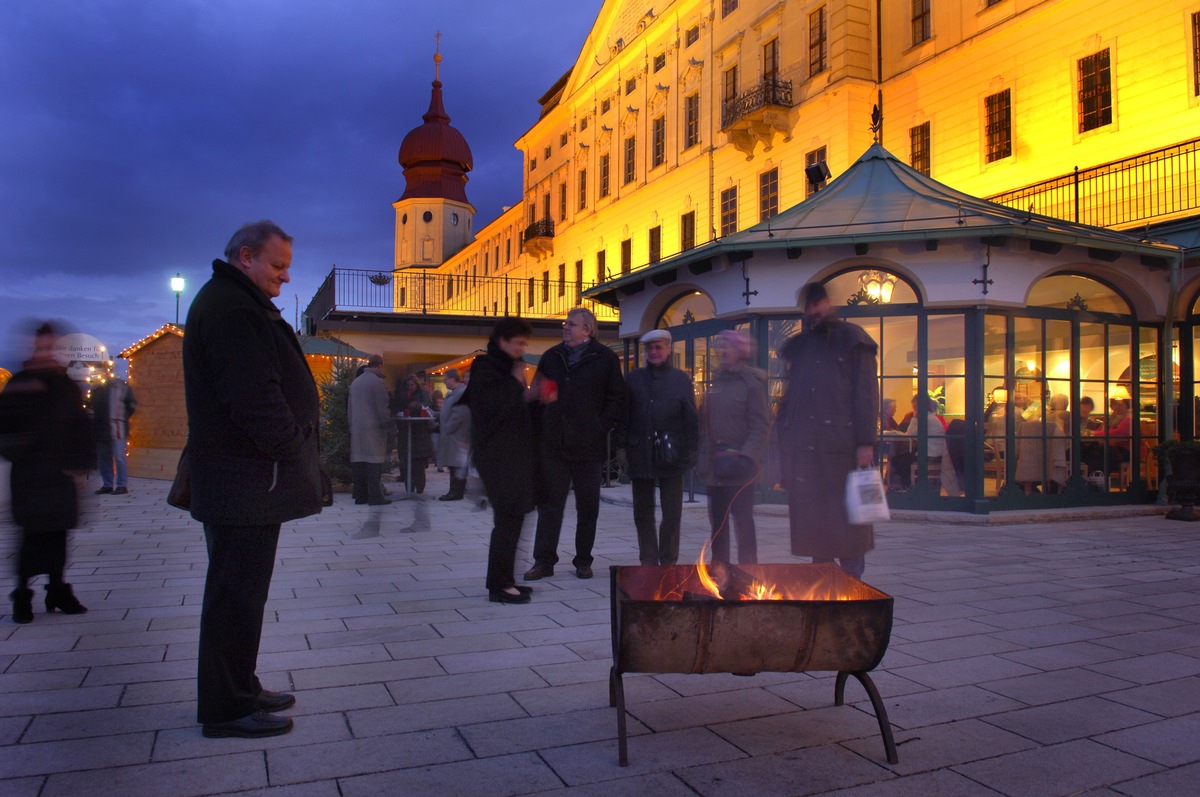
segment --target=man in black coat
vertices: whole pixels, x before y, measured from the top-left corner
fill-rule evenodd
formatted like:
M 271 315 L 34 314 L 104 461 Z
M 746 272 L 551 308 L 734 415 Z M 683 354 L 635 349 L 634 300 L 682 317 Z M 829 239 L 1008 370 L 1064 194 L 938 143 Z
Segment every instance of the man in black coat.
M 225 251 L 226 261 L 213 261 L 213 277 L 198 291 L 188 314 L 183 347 L 193 518 L 203 523 L 209 558 L 200 625 L 197 716 L 206 737 L 255 737 L 288 733 L 293 720 L 270 713 L 292 707 L 294 696 L 264 690 L 255 673 L 263 616 L 282 522 L 320 512 L 322 492 L 318 447 L 319 400 L 316 386 L 292 328 L 271 301 L 289 280 L 292 238 L 270 221 L 248 224 L 233 235 Z
M 567 494 L 573 484 L 577 511 L 575 569 L 578 578 L 591 578 L 596 525 L 598 519 L 603 466 L 607 455 L 606 436 L 624 417 L 626 394 L 619 359 L 611 349 L 595 340 L 597 322 L 591 311 L 581 307 L 570 310 L 563 326 L 563 341 L 542 355 L 534 384 L 541 394 L 536 412 L 540 483 L 533 567 L 523 575 L 527 582 L 553 575 Z

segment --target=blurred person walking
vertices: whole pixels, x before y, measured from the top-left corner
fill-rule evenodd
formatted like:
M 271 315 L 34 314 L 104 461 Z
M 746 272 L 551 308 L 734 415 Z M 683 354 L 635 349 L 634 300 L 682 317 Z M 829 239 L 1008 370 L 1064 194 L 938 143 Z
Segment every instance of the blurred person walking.
M 633 492 L 634 519 L 638 537 L 640 563 L 647 566 L 675 564 L 678 559 L 683 493 L 683 475 L 695 465 L 698 445 L 699 425 L 691 376 L 670 364 L 671 336 L 667 330 L 655 329 L 641 336 L 647 364 L 630 372 L 626 380 L 629 396 L 627 418 L 623 430 L 616 436 L 624 445 Z M 655 488 L 661 505 L 661 524 L 655 529 Z
M 350 459 L 353 482 L 353 497 L 356 504 L 384 505 L 392 502 L 383 496 L 381 480 L 383 464 L 387 462 L 389 453 L 388 437 L 393 424 L 389 410 L 388 397 L 383 371 L 384 361 L 382 355 L 372 354 L 366 366 L 351 384 L 349 391 L 348 410 L 351 446 Z
M 78 479 L 94 466 L 95 450 L 81 392 L 68 375 L 54 348 L 61 333 L 52 323 L 42 323 L 35 328 L 32 354 L 0 393 L 0 455 L 11 461 L 11 509 L 14 523 L 20 528 L 16 564 L 16 588 L 11 594 L 14 623 L 25 624 L 33 620 L 31 579 L 42 573 L 47 574 L 45 605 L 47 612 L 59 610 L 66 614 L 79 614 L 87 611 L 64 580 L 69 530 L 78 523 Z
M 112 370 L 112 362 L 108 361 L 104 380 L 92 389 L 90 399 L 98 469 L 102 486 L 94 492 L 98 495 L 106 494 L 123 495 L 128 493 L 128 476 L 126 459 L 129 433 L 129 419 L 135 414 L 137 403 L 134 394 L 126 382 L 116 377 Z
M 717 362 L 700 409 L 700 446 L 696 469 L 698 478 L 706 486 L 711 530 L 711 561 L 726 563 L 730 561 L 730 526 L 736 534 L 739 564 L 757 564 L 756 530 L 753 515 L 754 483 L 760 474 L 771 422 L 765 373 L 751 365 L 752 347 L 750 338 L 734 329 L 718 333 L 713 350 Z
M 775 425 L 783 485 L 788 495 L 792 554 L 811 557 L 814 563 L 838 561 L 843 570 L 857 579 L 865 570 L 865 554 L 874 547 L 872 525 L 850 525 L 844 500 L 848 472 L 873 466 L 879 416 L 876 344 L 860 327 L 839 319 L 822 284 L 812 283 L 803 292 L 804 319 L 802 331 L 784 342 L 777 353 L 787 364 L 788 382 Z
M 514 584 L 516 551 L 525 517 L 534 507 L 536 474 L 532 419 L 529 404 L 533 397 L 526 384 L 524 354 L 533 328 L 526 319 L 515 317 L 505 317 L 496 323 L 488 342 L 486 353 L 475 357 L 472 363 L 470 383 L 464 399 L 470 409 L 473 459 L 492 506 L 494 523 L 490 538 L 486 582 L 490 602 L 517 604 L 529 603 L 532 588 Z
M 603 467 L 607 459 L 607 435 L 624 418 L 626 391 L 618 356 L 595 338 L 598 324 L 592 311 L 579 307 L 570 310 L 563 325 L 563 341 L 542 355 L 534 381 L 539 403 L 533 406 L 541 480 L 533 566 L 523 575 L 526 582 L 553 575 L 568 492 L 574 490 L 576 511 L 575 554 L 572 562 L 577 578 L 591 578 Z
M 457 369 L 451 368 L 446 371 L 443 378 L 449 392 L 443 401 L 439 419 L 440 431 L 437 462 L 439 466 L 448 469 L 450 477 L 450 486 L 447 493 L 439 497 L 439 501 L 455 501 L 463 499 L 466 488 L 470 446 L 471 428 L 470 410 L 462 400 L 466 387 Z
M 295 696 L 264 689 L 255 673 L 263 620 L 282 522 L 321 512 L 323 491 L 318 448 L 319 401 L 317 388 L 293 329 L 272 302 L 290 279 L 292 238 L 270 220 L 246 225 L 234 233 L 225 250 L 225 260 L 214 260 L 212 277 L 197 294 L 188 313 L 183 358 L 189 433 L 187 450 L 191 464 L 191 516 L 203 524 L 209 560 L 200 619 L 197 718 L 206 737 L 266 737 L 290 732 L 294 721 L 274 714 L 295 705 Z

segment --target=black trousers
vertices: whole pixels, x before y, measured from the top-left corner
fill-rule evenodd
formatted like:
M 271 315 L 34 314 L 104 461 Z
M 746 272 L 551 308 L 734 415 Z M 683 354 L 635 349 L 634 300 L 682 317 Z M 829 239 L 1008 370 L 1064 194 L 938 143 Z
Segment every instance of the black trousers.
M 265 605 L 268 595 L 280 530 L 280 524 L 257 526 L 227 526 L 205 523 L 204 528 L 209 560 L 201 614 L 198 663 L 198 698 L 197 721 L 203 723 L 226 722 L 253 713 L 262 686 L 255 674 Z
M 494 527 L 492 531 L 489 546 L 486 586 L 490 593 L 503 590 L 516 585 L 514 576 L 516 552 L 524 521 L 524 514 L 506 513 L 499 510 L 493 500 Z
M 371 504 L 380 504 L 383 500 L 381 481 L 383 463 L 351 462 L 351 466 L 353 482 L 353 497 L 355 501 L 366 501 Z
M 536 563 L 551 567 L 558 562 L 558 549 L 567 495 L 574 488 L 577 517 L 573 566 L 590 566 L 593 561 L 592 551 L 594 546 L 599 509 L 602 478 L 602 462 L 573 462 L 557 459 L 543 459 L 540 468 L 541 486 L 534 549 L 534 559 Z
M 678 561 L 683 491 L 683 474 L 655 479 L 632 479 L 635 526 L 638 538 L 640 563 L 644 566 L 673 565 Z M 655 488 L 657 484 L 662 511 L 662 519 L 656 535 L 655 518 Z
M 66 563 L 66 551 L 68 531 L 27 531 L 22 528 L 17 561 L 17 579 L 19 588 L 27 588 L 29 580 L 40 574 L 46 573 L 50 584 L 55 585 L 63 583 L 63 575 Z
M 754 485 L 750 484 L 741 486 L 708 486 L 708 507 L 711 529 L 711 561 L 730 563 L 730 538 L 731 528 L 736 535 L 739 564 L 757 564 L 756 529 L 753 515 Z

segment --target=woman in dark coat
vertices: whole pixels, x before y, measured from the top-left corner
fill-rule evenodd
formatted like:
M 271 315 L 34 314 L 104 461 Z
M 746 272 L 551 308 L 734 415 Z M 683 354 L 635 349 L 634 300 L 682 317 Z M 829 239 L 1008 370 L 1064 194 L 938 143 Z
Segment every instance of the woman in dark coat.
M 714 348 L 717 364 L 701 407 L 701 439 L 696 475 L 707 488 L 711 535 L 711 561 L 730 562 L 730 528 L 736 532 L 739 564 L 757 564 L 756 532 L 753 515 L 754 484 L 760 474 L 771 422 L 765 373 L 749 364 L 752 351 L 750 339 L 735 330 L 725 330 L 718 335 Z
M 21 528 L 16 567 L 17 587 L 11 594 L 14 622 L 24 624 L 33 620 L 31 578 L 45 572 L 48 576 L 45 601 L 47 613 L 57 609 L 68 615 L 88 611 L 75 597 L 70 584 L 64 581 L 68 532 L 78 522 L 78 498 L 74 474 L 87 472 L 95 463 L 90 423 L 83 406 L 83 396 L 53 353 L 59 334 L 50 323 L 40 325 L 35 332 L 33 354 L 0 394 L 0 454 L 11 461 L 11 507 L 14 523 Z
M 699 433 L 699 425 L 691 377 L 670 363 L 671 335 L 665 330 L 654 330 L 641 337 L 646 353 L 647 366 L 631 371 L 626 381 L 629 394 L 627 423 L 617 437 L 624 444 L 633 491 L 634 519 L 639 541 L 639 556 L 642 566 L 673 565 L 678 559 L 684 474 L 695 464 Z M 662 509 L 662 519 L 656 535 L 654 490 L 657 485 Z
M 532 391 L 527 390 L 523 357 L 532 328 L 527 320 L 515 317 L 505 317 L 495 325 L 485 353 L 474 358 L 465 401 L 471 412 L 473 459 L 493 508 L 494 526 L 490 540 L 486 584 L 490 601 L 504 603 L 529 603 L 532 587 L 516 586 L 514 577 L 516 550 L 525 517 L 535 506 L 534 440 L 529 403 Z

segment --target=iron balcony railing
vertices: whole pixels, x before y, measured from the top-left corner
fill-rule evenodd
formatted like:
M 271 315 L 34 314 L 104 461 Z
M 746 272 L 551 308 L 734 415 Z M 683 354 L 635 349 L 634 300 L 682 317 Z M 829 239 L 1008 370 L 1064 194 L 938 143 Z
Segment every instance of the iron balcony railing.
M 990 197 L 991 201 L 1043 215 L 1103 227 L 1126 227 L 1150 223 L 1200 208 L 1200 181 L 1197 177 L 1200 166 L 1200 137 L 1186 142 L 1085 169 L 1076 168 L 1072 173 Z
M 534 238 L 553 238 L 555 229 L 554 221 L 550 218 L 544 218 L 530 224 L 525 230 L 523 236 L 523 241 L 526 242 Z
M 754 88 L 734 98 L 724 102 L 722 108 L 722 130 L 726 129 L 742 118 L 765 106 L 775 106 L 789 108 L 793 107 L 792 81 L 775 78 L 766 78 Z
M 398 314 L 484 316 L 517 315 L 529 318 L 563 318 L 572 307 L 581 306 L 589 308 L 599 320 L 614 321 L 619 319 L 616 309 L 582 298 L 582 292 L 592 284 L 538 278 L 484 277 L 429 272 L 423 268 L 387 272 L 334 268 L 316 293 L 305 314 L 314 323 L 335 313 L 356 312 L 374 312 Z

